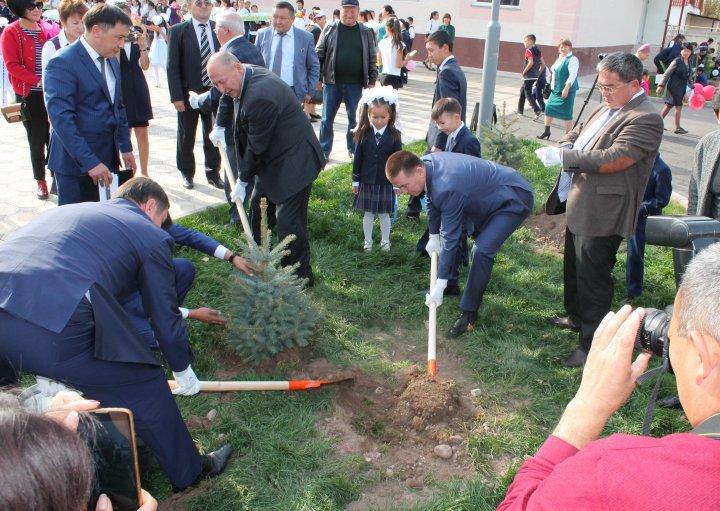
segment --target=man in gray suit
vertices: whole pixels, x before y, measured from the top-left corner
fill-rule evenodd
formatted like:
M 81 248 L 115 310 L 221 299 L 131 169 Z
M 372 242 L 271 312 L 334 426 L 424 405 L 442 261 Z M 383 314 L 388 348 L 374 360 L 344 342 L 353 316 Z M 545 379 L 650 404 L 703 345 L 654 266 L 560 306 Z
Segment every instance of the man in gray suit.
M 695 148 L 695 162 L 692 170 L 689 185 L 687 214 L 696 215 L 720 219 L 720 173 L 717 169 L 720 158 L 720 129 L 706 134 Z
M 318 140 L 307 117 L 292 91 L 277 75 L 262 67 L 242 64 L 231 52 L 222 51 L 210 57 L 208 73 L 213 83 L 224 96 L 220 103 L 232 97 L 234 112 L 233 132 L 240 176 L 234 191 L 233 200 L 244 201 L 246 184 L 255 178 L 255 184 L 251 198 L 251 222 L 255 239 L 260 242 L 260 222 L 258 204 L 261 197 L 265 196 L 276 208 L 277 233 L 280 240 L 293 233 L 296 238 L 289 246 L 290 254 L 282 260 L 284 266 L 300 263 L 296 273 L 299 277 L 308 279 L 308 285 L 313 285 L 313 276 L 310 264 L 310 251 L 307 236 L 307 210 L 312 184 L 325 162 Z
M 262 53 L 268 68 L 277 75 L 288 85 L 292 88 L 299 101 L 304 103 L 310 100 L 319 80 L 320 72 L 320 66 L 312 34 L 293 26 L 293 22 L 295 18 L 295 10 L 292 4 L 286 1 L 281 1 L 275 5 L 272 17 L 272 26 L 259 31 L 255 43 Z
M 475 227 L 472 260 L 465 289 L 460 302 L 461 313 L 448 334 L 453 338 L 473 329 L 484 292 L 489 282 L 495 256 L 504 242 L 533 210 L 533 193 L 531 185 L 515 170 L 486 160 L 458 153 L 442 152 L 431 153 L 420 158 L 408 151 L 398 151 L 389 158 L 386 167 L 386 174 L 391 183 L 403 192 L 415 196 L 426 190 L 428 201 L 428 222 L 430 234 L 426 249 L 429 254 L 435 251 L 440 253 L 437 283 L 426 296 L 426 305 L 441 304 L 448 281 L 458 277 L 457 253 L 460 249 L 465 225 L 470 221 Z
M 578 367 L 584 365 L 596 329 L 610 309 L 613 296 L 612 270 L 616 261 L 616 254 L 622 239 L 634 235 L 641 202 L 662 137 L 663 125 L 662 119 L 645 95 L 640 85 L 643 67 L 639 59 L 631 54 L 618 52 L 607 56 L 597 65 L 598 85 L 604 101 L 580 127 L 570 132 L 558 143 L 560 147 L 545 147 L 535 151 L 546 166 L 561 165 L 562 171 L 546 204 L 547 214 L 568 213 L 564 253 L 564 305 L 569 317 L 557 317 L 549 319 L 553 325 L 579 331 L 579 346 L 562 364 L 568 367 Z

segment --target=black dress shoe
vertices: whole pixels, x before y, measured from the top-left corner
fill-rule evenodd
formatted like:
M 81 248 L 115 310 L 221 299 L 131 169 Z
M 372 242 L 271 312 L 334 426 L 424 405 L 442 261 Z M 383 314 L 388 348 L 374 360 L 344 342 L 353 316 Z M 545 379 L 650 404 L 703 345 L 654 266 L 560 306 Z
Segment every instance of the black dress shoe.
M 214 477 L 221 474 L 225 469 L 233 452 L 233 448 L 231 444 L 225 444 L 220 448 L 206 455 L 201 455 L 201 472 L 193 483 L 187 487 L 181 488 L 173 486 L 173 493 L 181 492 L 190 487 L 196 485 L 205 478 L 210 477 Z
M 477 312 L 462 311 L 460 315 L 451 328 L 448 333 L 449 337 L 454 338 L 458 337 L 463 334 L 474 330 L 474 325 L 477 319 Z
M 456 296 L 461 294 L 461 291 L 458 284 L 448 284 L 444 290 L 443 296 Z
M 322 118 L 321 115 L 311 113 L 311 114 L 308 115 L 313 119 L 314 119 L 318 120 Z
M 224 189 L 224 185 L 222 181 L 219 177 L 208 177 L 207 180 L 209 184 L 218 189 Z
M 659 399 L 656 403 L 658 407 L 664 408 L 681 409 L 681 404 L 678 396 L 674 395 L 670 395 Z
M 567 358 L 563 360 L 561 364 L 565 367 L 572 368 L 583 367 L 587 359 L 587 352 L 580 348 L 577 348 L 574 352 L 570 354 Z
M 564 317 L 556 316 L 548 319 L 549 323 L 554 326 L 561 328 L 571 329 L 572 330 L 578 332 L 580 331 L 580 325 L 579 325 L 568 317 Z
M 193 189 L 194 187 L 193 179 L 191 178 L 183 177 L 183 181 L 182 186 L 186 189 Z

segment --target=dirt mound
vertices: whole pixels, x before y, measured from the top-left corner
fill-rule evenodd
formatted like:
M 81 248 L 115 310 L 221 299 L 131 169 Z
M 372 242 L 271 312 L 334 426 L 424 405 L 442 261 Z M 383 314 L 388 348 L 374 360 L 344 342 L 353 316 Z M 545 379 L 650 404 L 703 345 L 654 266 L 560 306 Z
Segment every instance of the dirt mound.
M 543 213 L 530 216 L 524 223 L 535 235 L 537 241 L 555 251 L 563 251 L 566 227 L 566 215 L 564 214 L 551 216 Z
M 417 429 L 418 419 L 422 420 L 422 425 L 435 424 L 446 421 L 457 415 L 461 411 L 461 404 L 452 381 L 435 378 L 422 374 L 417 366 L 412 366 L 407 370 L 405 386 L 399 397 L 395 410 L 396 417 L 393 422 L 400 425 L 410 425 Z

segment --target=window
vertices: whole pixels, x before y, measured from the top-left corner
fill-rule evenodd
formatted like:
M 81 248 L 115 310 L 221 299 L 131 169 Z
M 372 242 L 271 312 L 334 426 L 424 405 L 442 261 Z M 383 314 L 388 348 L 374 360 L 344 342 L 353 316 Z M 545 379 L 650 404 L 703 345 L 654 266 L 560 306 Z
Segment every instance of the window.
M 503 6 L 519 7 L 520 0 L 500 0 L 500 5 Z M 490 5 L 492 4 L 492 0 L 474 0 L 474 4 L 477 5 Z

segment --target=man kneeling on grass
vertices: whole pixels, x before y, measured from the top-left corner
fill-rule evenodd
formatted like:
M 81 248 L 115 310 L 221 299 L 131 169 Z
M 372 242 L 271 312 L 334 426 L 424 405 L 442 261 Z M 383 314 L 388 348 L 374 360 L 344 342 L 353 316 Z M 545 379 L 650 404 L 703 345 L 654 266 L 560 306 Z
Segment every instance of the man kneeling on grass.
M 427 197 L 429 240 L 426 246 L 427 253 L 439 252 L 438 279 L 426 298 L 426 305 L 441 305 L 447 284 L 457 286 L 458 266 L 455 261 L 465 226 L 473 225 L 467 230 L 475 240 L 472 252 L 472 261 L 465 289 L 460 303 L 461 313 L 448 334 L 454 338 L 473 329 L 485 289 L 489 281 L 495 255 L 505 241 L 533 210 L 533 193 L 531 185 L 515 170 L 483 159 L 456 153 L 438 152 L 419 157 L 409 151 L 398 151 L 390 157 L 386 165 L 386 174 L 390 182 L 402 192 L 415 196 L 425 192 Z
M 565 509 L 600 510 L 720 510 L 720 341 L 720 245 L 713 245 L 696 256 L 688 267 L 675 299 L 674 312 L 669 328 L 669 358 L 675 373 L 680 401 L 693 431 L 657 438 L 620 434 L 597 440 L 610 417 L 627 401 L 635 386 L 636 380 L 647 368 L 650 355 L 643 352 L 632 362 L 633 347 L 645 311 L 625 305 L 617 314 L 608 313 L 595 332 L 578 391 L 568 405 L 556 428 L 534 457 L 528 459 L 518 472 L 499 510 L 558 510 Z

